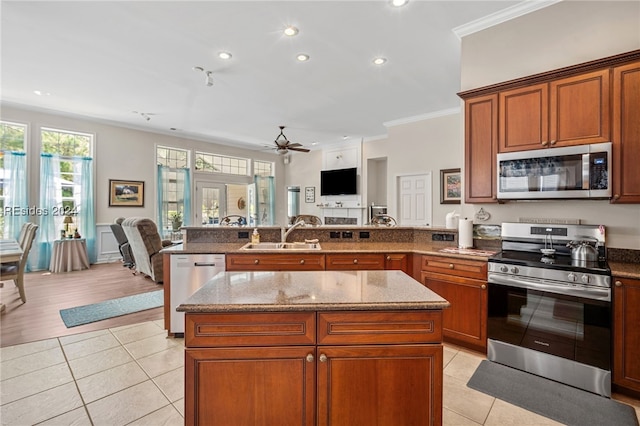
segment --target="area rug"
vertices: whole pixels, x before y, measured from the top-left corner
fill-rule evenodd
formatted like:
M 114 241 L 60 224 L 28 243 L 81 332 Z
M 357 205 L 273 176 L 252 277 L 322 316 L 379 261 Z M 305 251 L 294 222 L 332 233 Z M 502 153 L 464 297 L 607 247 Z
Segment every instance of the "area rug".
M 78 326 L 107 319 L 163 306 L 164 299 L 163 290 L 156 290 L 158 291 L 149 292 L 105 301 L 93 304 L 60 310 L 61 317 L 67 328 Z
M 495 363 L 484 359 L 466 385 L 471 388 L 567 425 L 583 426 L 588 425 L 595 425 L 638 426 L 638 420 L 634 409 L 626 404 L 531 374 Z

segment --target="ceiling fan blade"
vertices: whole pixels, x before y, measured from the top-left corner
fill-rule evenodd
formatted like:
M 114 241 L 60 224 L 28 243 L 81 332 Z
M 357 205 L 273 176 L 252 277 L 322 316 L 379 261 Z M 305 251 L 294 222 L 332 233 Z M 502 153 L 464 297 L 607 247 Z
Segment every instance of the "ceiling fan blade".
M 305 148 L 293 147 L 290 144 L 287 148 L 292 151 L 305 152 L 305 153 L 310 152 L 310 150 Z
M 299 143 L 290 143 L 288 146 L 289 148 L 294 147 L 300 147 L 303 145 Z

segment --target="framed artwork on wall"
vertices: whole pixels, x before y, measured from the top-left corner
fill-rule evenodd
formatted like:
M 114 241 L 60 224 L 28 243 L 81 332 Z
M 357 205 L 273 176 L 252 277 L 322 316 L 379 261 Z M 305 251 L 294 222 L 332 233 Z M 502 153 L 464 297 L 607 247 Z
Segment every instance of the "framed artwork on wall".
M 314 203 L 315 201 L 315 187 L 305 187 L 305 202 L 308 203 Z
M 446 169 L 440 170 L 440 182 L 441 186 L 440 191 L 440 204 L 461 204 L 461 168 L 456 169 Z
M 126 207 L 144 207 L 144 181 L 139 181 L 121 180 L 109 179 L 109 206 Z

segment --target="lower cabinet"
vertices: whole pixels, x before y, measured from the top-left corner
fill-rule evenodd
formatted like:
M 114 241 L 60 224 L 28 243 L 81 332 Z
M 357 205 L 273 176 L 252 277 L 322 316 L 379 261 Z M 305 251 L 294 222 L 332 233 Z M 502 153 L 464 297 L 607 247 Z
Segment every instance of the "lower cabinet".
M 488 314 L 486 277 L 487 271 L 487 262 L 435 256 L 423 256 L 421 276 L 421 282 L 426 286 L 450 302 L 450 307 L 443 312 L 443 333 L 445 340 L 466 347 L 483 352 L 487 350 L 487 318 Z
M 295 270 L 304 271 L 316 271 L 325 269 L 325 254 L 301 253 L 291 253 L 281 254 L 227 254 L 226 259 L 226 271 L 291 271 Z
M 411 264 L 412 256 L 405 253 L 393 253 L 385 255 L 385 270 L 400 270 L 404 272 L 409 275 L 413 274 L 411 273 L 412 266 Z
M 185 340 L 185 425 L 204 425 L 275 424 L 282 425 L 436 425 L 442 423 L 442 383 L 443 353 L 441 327 L 442 311 L 361 311 L 333 312 L 225 313 L 187 313 Z
M 640 329 L 638 325 L 640 321 L 640 280 L 614 277 L 613 296 L 614 314 L 613 347 L 613 384 L 635 392 L 635 396 L 640 395 Z
M 385 270 L 385 258 L 384 254 L 352 253 L 343 253 L 339 254 L 326 254 L 326 270 Z

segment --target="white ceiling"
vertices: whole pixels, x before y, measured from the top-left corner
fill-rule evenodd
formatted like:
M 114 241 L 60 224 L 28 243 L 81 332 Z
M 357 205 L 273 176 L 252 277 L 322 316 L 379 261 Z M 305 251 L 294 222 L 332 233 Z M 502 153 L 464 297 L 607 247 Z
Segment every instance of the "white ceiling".
M 503 19 L 523 4 L 518 1 L 412 1 L 403 8 L 392 8 L 388 1 L 167 1 L 42 2 L 1 1 L 1 100 L 8 104 L 89 117 L 139 129 L 260 149 L 274 140 L 283 124 L 287 138 L 308 148 L 316 141 L 318 147 L 348 138 L 374 138 L 386 135 L 386 125 L 459 107 L 460 40 L 452 29 L 486 18 Z M 191 70 L 196 65 L 213 72 L 213 86 L 206 86 L 204 73 Z M 300 28 L 297 37 L 285 37 L 281 31 L 289 24 Z M 223 49 L 232 53 L 234 58 L 225 62 L 215 55 Z M 379 55 L 389 59 L 384 66 L 373 66 L 372 59 Z M 308 53 L 311 59 L 303 63 L 294 60 L 297 53 Z M 150 121 L 134 111 L 149 114 Z M 50 95 L 36 96 L 34 89 Z

